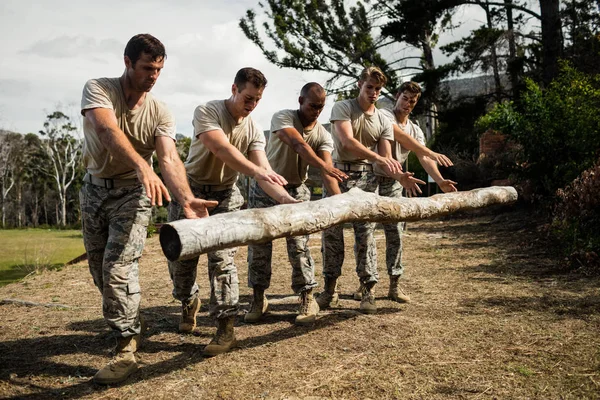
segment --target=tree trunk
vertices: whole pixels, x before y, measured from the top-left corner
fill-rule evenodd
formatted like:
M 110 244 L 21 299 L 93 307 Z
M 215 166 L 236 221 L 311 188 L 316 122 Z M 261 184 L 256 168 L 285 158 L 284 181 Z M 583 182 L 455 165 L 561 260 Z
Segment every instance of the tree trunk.
M 434 82 L 428 81 L 427 84 L 428 85 L 427 89 L 429 96 L 425 100 L 426 117 L 425 138 L 427 140 L 431 139 L 437 126 L 437 111 L 438 109 L 437 104 L 438 88 L 439 82 Z M 432 46 L 431 42 L 432 34 L 428 31 L 425 36 L 425 39 L 422 43 L 423 57 L 423 70 L 431 70 L 435 69 L 435 63 L 433 57 Z
M 257 209 L 252 209 L 216 215 L 206 218 L 175 221 L 162 226 L 160 232 L 160 241 L 165 256 L 170 260 L 186 259 L 215 250 L 249 244 L 264 243 L 283 237 L 314 233 L 342 223 L 361 221 L 383 222 L 402 221 L 412 221 L 444 215 L 461 210 L 469 210 L 497 204 L 508 204 L 517 200 L 517 191 L 511 187 L 491 187 L 464 192 L 441 194 L 426 198 L 395 198 L 383 197 L 354 188 L 343 194 L 315 201 Z
M 17 225 L 20 229 L 23 225 L 23 220 L 24 220 L 23 216 L 22 191 L 22 185 L 20 181 L 17 185 L 16 197 L 17 215 Z
M 542 53 L 543 81 L 546 87 L 558 74 L 559 68 L 558 61 L 562 54 L 562 40 L 561 23 L 559 11 L 559 0 L 540 0 L 542 36 Z
M 496 48 L 496 43 L 493 43 L 490 48 L 490 52 L 492 61 L 492 69 L 494 78 L 495 86 L 495 97 L 498 102 L 501 101 L 503 89 L 502 86 L 501 81 L 498 64 L 498 58 Z M 488 29 L 492 30 L 494 28 L 489 6 L 489 1 L 486 1 L 484 9 L 486 14 L 487 24 Z
M 512 95 L 514 101 L 518 100 L 519 96 L 519 76 L 516 63 L 516 46 L 514 30 L 514 24 L 512 4 L 513 0 L 503 0 L 507 6 L 506 8 L 507 26 L 507 31 L 509 50 L 509 56 L 507 65 L 510 78 Z

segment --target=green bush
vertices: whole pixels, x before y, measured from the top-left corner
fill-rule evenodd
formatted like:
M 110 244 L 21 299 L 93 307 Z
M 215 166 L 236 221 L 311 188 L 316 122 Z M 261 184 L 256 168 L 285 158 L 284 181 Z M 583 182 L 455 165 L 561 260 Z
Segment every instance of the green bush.
M 505 133 L 518 144 L 517 163 L 518 167 L 516 171 L 520 178 L 531 182 L 537 194 L 541 196 L 553 195 L 558 188 L 564 187 L 575 179 L 583 171 L 593 165 L 600 148 L 600 75 L 591 76 L 577 71 L 568 64 L 564 62 L 559 76 L 545 90 L 529 79 L 526 83 L 526 89 L 519 110 L 511 101 L 496 105 L 494 109 L 477 121 L 477 128 L 483 130 L 491 128 Z

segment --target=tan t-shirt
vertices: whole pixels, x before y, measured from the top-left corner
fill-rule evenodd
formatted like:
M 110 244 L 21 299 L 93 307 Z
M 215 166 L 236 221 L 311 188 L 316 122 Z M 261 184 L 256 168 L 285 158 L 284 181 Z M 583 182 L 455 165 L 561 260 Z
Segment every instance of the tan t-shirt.
M 425 137 L 423 132 L 419 126 L 414 123 L 409 119 L 406 124 L 402 124 L 396 120 L 395 114 L 391 111 L 386 109 L 387 110 L 381 110 L 384 115 L 393 123 L 391 124 L 396 124 L 405 132 L 415 139 L 421 144 L 425 147 Z M 393 152 L 393 157 L 401 163 L 404 163 L 409 156 L 410 150 L 402 149 L 401 144 L 395 141 L 392 148 Z
M 119 127 L 125 134 L 136 151 L 151 165 L 152 155 L 155 150 L 155 136 L 162 136 L 170 137 L 175 140 L 176 129 L 174 119 L 165 105 L 153 97 L 152 93 L 147 93 L 141 106 L 133 110 L 128 107 L 119 78 L 101 78 L 89 80 L 84 86 L 81 104 L 81 112 L 84 116 L 83 121 L 84 142 L 83 147 L 83 163 L 89 173 L 99 178 L 128 179 L 135 178 L 136 174 L 134 170 L 112 156 L 101 142 L 91 122 L 85 116 L 85 111 L 96 108 L 104 108 L 114 110 Z
M 366 159 L 362 159 L 350 152 L 342 149 L 341 142 L 336 131 L 334 121 L 350 121 L 355 139 L 372 151 L 377 152 L 377 143 L 381 139 L 394 141 L 393 128 L 390 121 L 383 115 L 379 109 L 375 109 L 374 113 L 369 115 L 362 111 L 360 107 L 357 99 L 338 101 L 334 104 L 330 120 L 332 124 L 332 134 L 334 145 L 334 151 L 332 157 L 335 162 L 342 162 L 358 164 L 369 164 L 370 162 Z
M 273 170 L 284 177 L 289 183 L 294 185 L 303 183 L 308 178 L 308 163 L 303 159 L 289 146 L 282 141 L 278 135 L 279 131 L 285 128 L 295 128 L 302 136 L 306 142 L 315 152 L 326 151 L 330 153 L 333 151 L 333 141 L 329 132 L 318 122 L 310 129 L 305 129 L 302 125 L 297 110 L 281 110 L 273 115 L 271 122 L 271 135 L 267 144 L 266 153 L 270 164 Z
M 215 100 L 199 106 L 195 109 L 193 121 L 194 132 L 188 158 L 185 164 L 189 180 L 198 185 L 212 185 L 233 186 L 238 178 L 238 172 L 227 166 L 199 141 L 199 136 L 207 131 L 222 130 L 230 143 L 247 157 L 249 151 L 265 151 L 265 139 L 263 131 L 250 117 L 244 117 L 238 125 L 225 106 L 225 100 Z

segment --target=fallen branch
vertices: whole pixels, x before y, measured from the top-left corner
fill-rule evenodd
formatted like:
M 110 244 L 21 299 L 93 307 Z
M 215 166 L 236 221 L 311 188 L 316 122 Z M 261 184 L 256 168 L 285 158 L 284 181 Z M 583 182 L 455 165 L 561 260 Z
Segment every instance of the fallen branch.
M 9 304 L 13 304 L 31 307 L 38 307 L 59 308 L 74 308 L 67 305 L 56 303 L 38 303 L 24 300 L 16 299 L 4 299 L 0 301 L 0 305 Z
M 413 221 L 446 215 L 455 212 L 475 209 L 498 204 L 508 204 L 517 201 L 517 191 L 512 187 L 490 187 L 468 191 L 440 194 L 425 198 L 395 198 L 383 197 L 354 188 L 343 194 L 315 201 L 257 209 L 251 209 L 216 215 L 207 218 L 175 221 L 162 226 L 160 233 L 160 242 L 165 256 L 170 260 L 186 259 L 208 252 L 242 245 L 262 243 L 283 237 L 314 233 L 342 223 L 361 221 L 383 222 L 402 221 Z

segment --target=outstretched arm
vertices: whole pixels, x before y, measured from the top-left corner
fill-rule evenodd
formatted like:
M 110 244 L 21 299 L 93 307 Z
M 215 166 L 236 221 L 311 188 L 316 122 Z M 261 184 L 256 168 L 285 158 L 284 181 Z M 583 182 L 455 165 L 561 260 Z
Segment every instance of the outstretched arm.
M 279 138 L 283 142 L 290 147 L 304 160 L 310 165 L 320 169 L 323 175 L 327 175 L 340 182 L 348 177 L 344 172 L 336 168 L 334 168 L 332 163 L 327 163 L 313 151 L 313 150 L 306 142 L 301 135 L 295 128 L 287 127 L 274 132 Z
M 448 167 L 453 165 L 452 161 L 446 156 L 440 153 L 433 152 L 432 150 L 423 145 L 417 140 L 403 130 L 395 123 L 393 127 L 394 131 L 394 138 L 401 145 L 403 149 L 414 151 L 418 157 L 427 157 L 443 166 Z
M 284 185 L 288 183 L 284 178 L 270 170 L 254 163 L 249 160 L 234 146 L 230 143 L 222 130 L 213 130 L 199 134 L 198 139 L 218 158 L 228 166 L 236 171 L 248 176 L 252 177 L 258 181 L 264 181 L 278 185 Z
M 338 195 L 336 194 L 341 194 L 341 190 L 339 188 L 338 180 L 331 176 L 332 175 L 326 174 L 322 169 L 322 180 L 326 190 L 329 196 Z M 319 155 L 324 162 L 329 165 L 333 167 L 331 155 L 328 151 L 320 151 Z M 346 179 L 347 175 L 344 174 Z
M 370 150 L 354 138 L 350 121 L 345 120 L 343 121 L 333 121 L 339 139 L 344 150 L 352 152 L 355 156 L 366 159 L 379 165 L 381 168 L 386 169 L 394 173 L 401 171 L 401 166 L 397 161 L 390 157 L 383 156 Z M 391 155 L 391 146 L 389 154 Z
M 179 156 L 173 139 L 169 137 L 160 136 L 155 138 L 157 156 L 163 177 L 167 186 L 171 191 L 176 200 L 180 203 L 183 209 L 185 216 L 190 219 L 208 217 L 208 209 L 218 206 L 218 202 L 195 198 L 189 186 L 186 176 L 186 172 L 183 164 Z
M 301 201 L 295 199 L 291 196 L 289 194 L 282 185 L 270 182 L 266 180 L 257 180 L 258 185 L 274 200 L 281 204 L 298 203 Z M 278 176 L 281 180 L 285 181 L 285 179 L 281 176 L 272 171 L 267 158 L 265 152 L 261 150 L 254 151 L 249 151 L 249 157 L 250 161 L 259 167 L 267 171 L 271 174 Z
M 424 156 L 418 156 L 419 161 L 427 173 L 431 176 L 441 189 L 445 193 L 458 191 L 456 187 L 457 183 L 451 180 L 444 179 L 441 174 L 439 170 L 436 162 L 428 157 Z

